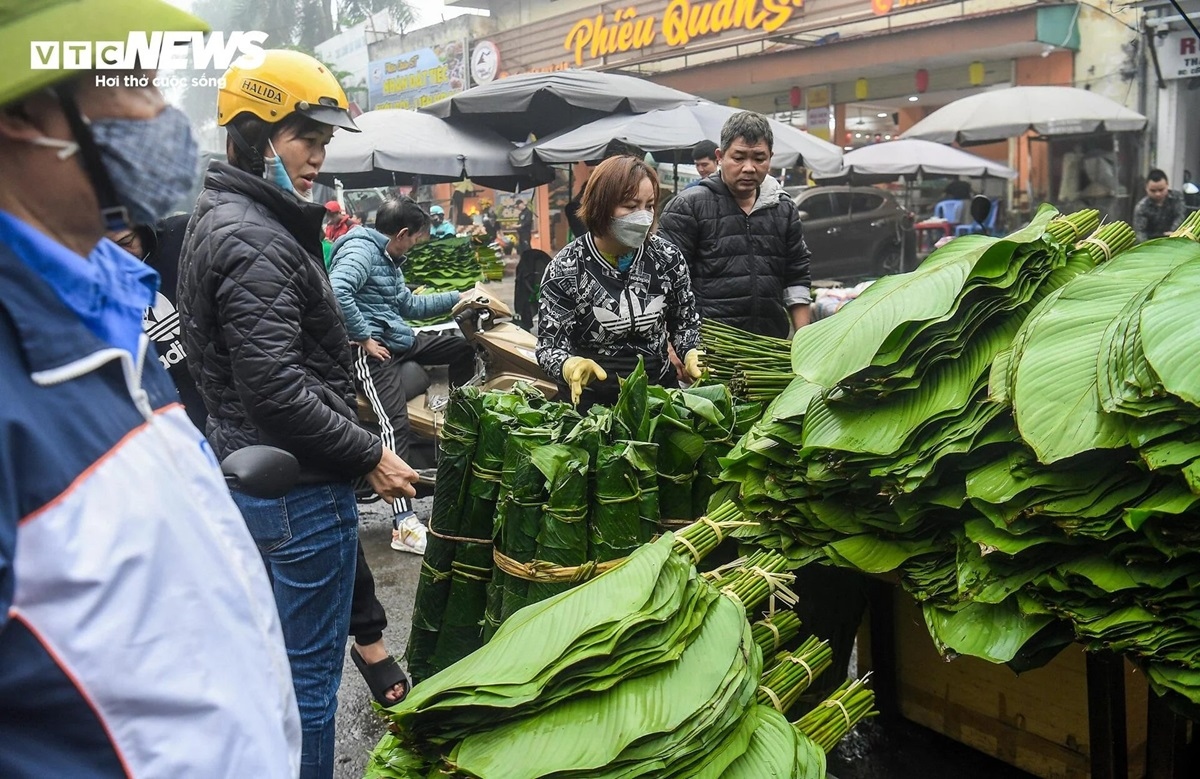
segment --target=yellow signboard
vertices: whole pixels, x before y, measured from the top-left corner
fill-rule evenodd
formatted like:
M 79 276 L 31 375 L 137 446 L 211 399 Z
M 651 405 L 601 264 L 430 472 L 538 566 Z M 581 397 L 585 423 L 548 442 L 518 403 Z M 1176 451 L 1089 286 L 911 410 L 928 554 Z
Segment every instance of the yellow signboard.
M 736 29 L 772 33 L 790 20 L 797 9 L 803 9 L 804 0 L 708 0 L 704 2 L 689 0 L 670 0 L 660 19 L 656 15 L 640 16 L 636 7 L 631 6 L 616 10 L 608 20 L 603 13 L 577 21 L 571 28 L 564 41 L 564 48 L 573 52 L 576 66 L 583 66 L 585 60 L 646 48 L 656 43 L 660 35 L 668 47 L 682 47 L 696 38 Z M 879 3 L 891 0 L 872 0 Z
M 808 133 L 827 141 L 831 139 L 832 135 L 829 127 L 832 108 L 832 88 L 828 85 L 816 85 L 806 89 L 806 125 Z
M 894 10 L 904 9 L 926 4 L 935 0 L 871 0 L 873 10 L 876 15 L 886 15 L 890 13 Z

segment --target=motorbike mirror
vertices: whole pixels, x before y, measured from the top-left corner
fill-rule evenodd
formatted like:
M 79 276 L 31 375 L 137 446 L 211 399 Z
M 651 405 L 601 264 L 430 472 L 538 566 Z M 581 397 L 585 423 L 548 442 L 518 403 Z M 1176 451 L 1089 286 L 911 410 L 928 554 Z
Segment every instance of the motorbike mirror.
M 973 220 L 981 226 L 987 219 L 990 213 L 992 205 L 990 199 L 983 195 L 976 195 L 972 200 L 970 206 L 970 214 Z
M 252 445 L 232 452 L 221 463 L 221 469 L 228 486 L 253 497 L 267 499 L 281 498 L 298 483 L 300 469 L 298 461 L 294 455 L 279 448 L 263 445 Z

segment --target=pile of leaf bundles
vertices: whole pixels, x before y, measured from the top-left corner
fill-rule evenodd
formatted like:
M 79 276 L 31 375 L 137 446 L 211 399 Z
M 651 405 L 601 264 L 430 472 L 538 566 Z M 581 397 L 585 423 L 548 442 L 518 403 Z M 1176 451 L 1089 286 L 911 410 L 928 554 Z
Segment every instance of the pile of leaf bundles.
M 415 246 L 409 251 L 403 268 L 406 282 L 411 285 L 428 287 L 430 291 L 443 292 L 470 289 L 476 282 L 484 280 L 471 239 L 455 237 L 426 241 Z
M 408 252 L 403 268 L 406 284 L 422 294 L 468 290 L 477 282 L 484 280 L 484 275 L 476 259 L 476 252 L 468 238 L 445 238 L 423 242 L 415 246 Z M 420 319 L 407 320 L 414 327 L 446 323 L 452 319 L 448 312 L 442 315 Z
M 458 543 L 450 538 L 461 536 L 462 515 L 458 508 L 466 502 L 466 488 L 470 481 L 469 475 L 478 437 L 478 421 L 483 409 L 483 396 L 477 387 L 466 386 L 453 390 L 441 436 L 438 481 L 429 522 L 432 532 L 428 534 L 426 553 L 423 557 L 413 614 L 411 631 L 406 653 L 406 661 L 411 675 L 418 680 L 433 675 L 431 665 L 449 594 L 452 566 Z
M 991 359 L 1009 344 L 1030 310 L 1044 297 L 1091 263 L 1087 251 L 1070 249 L 1097 224 L 1095 211 L 1058 219 L 1045 207 L 1030 226 L 1006 239 L 970 235 L 950 243 L 910 274 L 888 277 L 871 286 L 834 316 L 800 330 L 793 342 L 793 360 L 798 376 L 726 459 L 726 479 L 740 485 L 740 501 L 752 514 L 777 517 L 753 532 L 761 544 L 781 550 L 797 563 L 826 559 L 872 571 L 892 570 L 908 559 L 920 558 L 926 572 L 921 584 L 945 583 L 951 578 L 928 569 L 928 555 L 946 549 L 962 492 L 961 475 L 943 485 L 940 480 L 949 463 L 972 456 L 993 440 L 1012 436 L 995 422 L 1004 410 L 986 402 Z M 960 319 L 965 329 L 959 337 L 947 337 Z
M 480 238 L 472 238 L 472 247 L 479 270 L 482 274 L 483 278 L 489 281 L 498 281 L 504 276 L 505 263 L 503 258 L 497 251 L 495 247 Z
M 522 428 L 510 432 L 504 446 L 504 461 L 499 500 L 496 507 L 493 534 L 507 558 L 519 563 L 532 563 L 537 547 L 537 537 L 542 514 L 542 507 L 548 498 L 546 477 L 533 461 L 532 454 L 540 447 L 549 444 L 554 432 L 547 428 Z M 499 571 L 493 581 L 493 588 L 502 589 L 500 622 L 525 605 L 529 582 L 525 579 L 507 575 Z
M 787 562 L 773 554 L 726 569 L 715 584 L 696 572 L 692 557 L 715 548 L 722 531 L 711 519 L 642 546 L 616 567 L 578 587 L 522 609 L 502 625 L 490 643 L 439 674 L 415 686 L 406 700 L 387 710 L 393 726 L 374 751 L 367 776 L 399 779 L 431 776 L 524 779 L 539 777 L 786 777 L 816 779 L 824 776 L 826 748 L 832 748 L 834 714 L 847 729 L 871 712 L 842 690 L 837 702 L 805 717 L 816 738 L 789 724 L 779 712 L 754 702 L 761 683 L 762 656 L 743 607 L 757 609 L 772 592 L 772 575 Z
M 492 533 L 503 468 L 504 445 L 509 429 L 542 418 L 543 397 L 534 390 L 524 389 L 508 393 L 480 393 L 477 388 L 464 387 L 454 391 L 444 428 L 437 489 L 430 521 L 430 532 L 414 609 L 413 633 L 405 656 L 412 676 L 420 680 L 466 655 L 482 643 L 482 624 L 493 567 Z
M 971 655 L 1025 669 L 1042 664 L 1073 639 L 1090 650 L 1120 651 L 1143 667 L 1153 687 L 1192 717 L 1200 710 L 1200 609 L 1194 593 L 1200 581 L 1200 437 L 1200 352 L 1193 347 L 1200 337 L 1200 215 L 1190 215 L 1177 236 L 1134 245 L 1133 231 L 1118 221 L 1096 229 L 1094 211 L 1059 218 L 1045 206 L 1030 226 L 1004 239 L 957 239 L 930 257 L 916 272 L 879 281 L 833 317 L 798 332 L 793 345 L 795 379 L 724 461 L 739 504 L 761 524 L 738 532 L 763 547 L 781 551 L 794 563 L 823 562 L 871 572 L 896 571 L 904 587 L 922 602 L 928 630 L 944 653 Z
M 602 571 L 605 563 L 622 559 L 666 527 L 680 527 L 705 514 L 720 466 L 718 460 L 749 426 L 758 410 L 755 404 L 736 403 L 721 384 L 680 391 L 650 386 L 640 364 L 623 383 L 617 404 L 610 408 L 595 406 L 583 418 L 568 404 L 547 401 L 526 385 L 505 393 L 460 393 L 452 396 L 429 547 L 418 588 L 413 637 L 407 654 L 414 679 L 424 679 L 484 644 L 507 618 L 526 605 L 573 587 Z

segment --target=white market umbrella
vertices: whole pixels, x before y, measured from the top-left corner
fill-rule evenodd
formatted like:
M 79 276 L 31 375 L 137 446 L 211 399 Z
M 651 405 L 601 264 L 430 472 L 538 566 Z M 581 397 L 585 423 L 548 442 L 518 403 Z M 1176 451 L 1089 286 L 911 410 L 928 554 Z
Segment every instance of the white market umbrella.
M 1108 98 L 1088 90 L 1057 86 L 1019 86 L 983 92 L 957 100 L 937 110 L 902 134 L 902 138 L 926 140 L 941 143 L 976 143 L 997 141 L 1020 136 L 1030 130 L 1042 136 L 1085 134 L 1100 131 L 1118 132 L 1143 130 L 1147 123 L 1146 117 Z
M 620 114 L 604 117 L 579 127 L 558 132 L 515 150 L 510 156 L 515 165 L 522 167 L 537 163 L 571 163 L 601 159 L 610 143 L 616 140 L 651 153 L 690 160 L 691 147 L 703 140 L 720 141 L 721 130 L 727 119 L 742 110 L 705 101 L 699 101 L 675 107 L 638 114 Z M 781 122 L 769 118 L 774 138 L 772 167 L 790 168 L 800 164 L 812 170 L 827 172 L 841 170 L 842 148 Z
M 845 154 L 841 170 L 837 173 L 814 176 L 819 179 L 848 178 L 854 180 L 870 179 L 876 181 L 894 180 L 900 177 L 933 176 L 991 177 L 1013 179 L 1017 177 L 1017 171 L 999 163 L 944 144 L 915 139 L 903 139 L 868 145 Z
M 427 183 L 459 181 L 466 178 L 482 185 L 507 190 L 535 186 L 553 179 L 553 171 L 545 167 L 515 169 L 507 156 L 514 147 L 513 143 L 486 128 L 463 123 L 452 124 L 432 115 L 401 109 L 380 109 L 360 114 L 355 121 L 361 133 L 338 132 L 326 148 L 326 158 L 318 179 L 326 183 L 337 177 L 348 188 L 383 186 L 408 182 L 415 176 Z

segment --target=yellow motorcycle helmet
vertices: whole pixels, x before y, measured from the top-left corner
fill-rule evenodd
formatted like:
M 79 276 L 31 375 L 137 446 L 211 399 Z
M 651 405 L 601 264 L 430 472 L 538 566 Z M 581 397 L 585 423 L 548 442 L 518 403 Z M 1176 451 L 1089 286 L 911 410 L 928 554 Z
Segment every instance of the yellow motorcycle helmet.
M 265 51 L 263 61 L 256 67 L 248 68 L 236 62 L 224 75 L 218 96 L 218 126 L 225 126 L 242 114 L 250 114 L 273 125 L 293 113 L 299 113 L 317 122 L 355 132 L 359 131 L 349 112 L 349 102 L 341 85 L 332 73 L 315 58 L 298 51 L 277 49 Z

